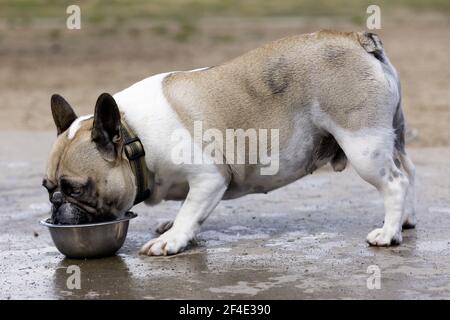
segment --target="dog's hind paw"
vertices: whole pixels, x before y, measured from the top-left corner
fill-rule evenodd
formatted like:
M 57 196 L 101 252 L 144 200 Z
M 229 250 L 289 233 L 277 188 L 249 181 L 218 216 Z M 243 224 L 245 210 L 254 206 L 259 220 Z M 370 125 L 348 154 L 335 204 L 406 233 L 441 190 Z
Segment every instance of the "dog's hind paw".
M 415 227 L 417 223 L 415 216 L 412 214 L 410 214 L 404 221 L 402 225 L 402 229 L 404 230 L 407 229 L 411 229 L 415 228 Z
M 399 245 L 402 241 L 402 236 L 400 232 L 393 232 L 389 231 L 384 228 L 378 228 L 369 233 L 367 237 L 367 241 L 370 245 L 375 246 L 384 246 Z

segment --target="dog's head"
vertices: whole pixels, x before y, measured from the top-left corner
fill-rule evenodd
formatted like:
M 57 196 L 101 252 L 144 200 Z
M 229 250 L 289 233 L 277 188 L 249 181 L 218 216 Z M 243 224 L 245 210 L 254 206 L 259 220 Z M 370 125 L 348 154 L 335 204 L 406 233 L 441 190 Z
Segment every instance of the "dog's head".
M 136 193 L 134 177 L 132 173 L 128 159 L 122 154 L 123 140 L 120 133 L 121 116 L 114 98 L 108 94 L 101 94 L 97 101 L 94 115 L 77 118 L 72 108 L 65 99 L 58 95 L 53 95 L 51 99 L 51 108 L 58 135 L 50 154 L 47 166 L 47 173 L 43 180 L 43 185 L 48 191 L 52 209 L 53 223 L 70 224 L 105 221 L 119 216 L 132 207 Z

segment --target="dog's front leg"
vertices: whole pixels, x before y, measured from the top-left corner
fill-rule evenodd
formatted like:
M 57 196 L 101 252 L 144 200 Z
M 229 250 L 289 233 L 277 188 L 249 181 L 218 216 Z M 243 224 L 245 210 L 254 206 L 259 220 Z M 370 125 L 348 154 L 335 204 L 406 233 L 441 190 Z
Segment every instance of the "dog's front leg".
M 148 241 L 141 249 L 139 253 L 149 255 L 166 255 L 175 254 L 182 251 L 194 237 L 199 230 L 202 223 L 209 215 L 217 205 L 222 198 L 228 186 L 229 178 L 223 172 L 216 172 L 212 173 L 200 173 L 189 179 L 189 192 L 171 228 L 159 237 Z

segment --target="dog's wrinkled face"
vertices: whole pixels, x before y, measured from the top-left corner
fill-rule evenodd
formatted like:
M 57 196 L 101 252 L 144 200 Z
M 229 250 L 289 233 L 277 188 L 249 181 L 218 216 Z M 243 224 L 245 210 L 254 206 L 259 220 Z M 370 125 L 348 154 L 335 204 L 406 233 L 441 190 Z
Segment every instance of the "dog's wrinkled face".
M 87 117 L 77 118 L 69 104 L 59 95 L 52 96 L 51 103 L 52 114 L 57 128 L 58 136 L 50 155 L 47 167 L 47 173 L 43 180 L 43 186 L 48 190 L 50 201 L 52 205 L 52 219 L 55 224 L 76 224 L 111 220 L 119 216 L 132 207 L 135 196 L 135 181 L 128 161 L 122 151 L 122 140 L 120 134 L 120 114 L 114 99 L 108 94 L 102 94 L 98 99 L 93 117 Z

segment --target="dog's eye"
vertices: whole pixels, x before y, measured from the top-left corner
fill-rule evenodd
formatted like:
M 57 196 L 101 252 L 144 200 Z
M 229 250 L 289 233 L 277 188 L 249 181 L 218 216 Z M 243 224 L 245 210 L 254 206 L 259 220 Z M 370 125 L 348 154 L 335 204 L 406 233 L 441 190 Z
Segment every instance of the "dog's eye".
M 73 198 L 81 196 L 83 194 L 83 190 L 82 186 L 77 183 L 72 182 L 67 180 L 68 179 L 61 179 L 60 182 L 61 189 L 62 193 Z
M 73 197 L 77 197 L 81 195 L 83 191 L 82 192 L 82 188 L 75 187 L 71 189 L 70 196 Z

